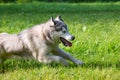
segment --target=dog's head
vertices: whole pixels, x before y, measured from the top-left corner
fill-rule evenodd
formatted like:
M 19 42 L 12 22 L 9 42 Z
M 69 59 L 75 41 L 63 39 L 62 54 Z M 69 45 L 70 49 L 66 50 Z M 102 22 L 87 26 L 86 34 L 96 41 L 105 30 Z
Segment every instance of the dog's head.
M 48 35 L 51 40 L 55 42 L 59 42 L 58 43 L 62 42 L 64 46 L 72 46 L 72 43 L 70 41 L 74 40 L 76 38 L 68 32 L 67 26 L 62 19 L 61 16 L 57 16 L 55 19 L 51 18 L 48 22 L 50 24 L 49 28 L 49 32 L 48 30 L 49 34 Z

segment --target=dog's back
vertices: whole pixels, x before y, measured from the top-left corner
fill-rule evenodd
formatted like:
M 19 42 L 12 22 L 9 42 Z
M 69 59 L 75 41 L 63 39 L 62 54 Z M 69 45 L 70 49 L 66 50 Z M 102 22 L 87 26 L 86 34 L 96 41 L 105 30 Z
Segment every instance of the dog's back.
M 20 41 L 19 37 L 15 34 L 11 34 L 13 35 L 6 33 L 1 33 L 0 36 L 0 54 L 5 53 L 13 53 L 18 52 L 22 50 L 23 50 L 23 46 L 22 41 Z

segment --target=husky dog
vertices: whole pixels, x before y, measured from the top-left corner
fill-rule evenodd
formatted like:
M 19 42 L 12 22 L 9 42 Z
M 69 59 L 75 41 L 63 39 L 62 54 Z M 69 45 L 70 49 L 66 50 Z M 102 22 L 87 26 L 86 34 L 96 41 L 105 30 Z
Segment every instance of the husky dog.
M 46 63 L 50 63 L 54 62 L 64 64 L 62 65 L 68 66 L 68 61 L 67 63 L 66 59 L 71 61 L 78 65 L 82 65 L 83 63 L 83 62 L 76 59 L 69 54 L 65 52 L 61 49 L 59 48 L 59 44 L 62 42 L 64 46 L 72 46 L 72 44 L 73 43 L 69 42 L 75 39 L 75 37 L 71 35 L 68 31 L 67 26 L 59 15 L 55 19 L 51 18 L 48 22 L 38 25 L 34 26 L 31 28 L 27 29 L 23 31 L 18 34 L 14 34 L 2 33 L 0 35 L 0 62 L 2 62 L 6 59 L 14 55 L 20 56 L 23 57 L 31 58 L 39 61 L 40 62 Z

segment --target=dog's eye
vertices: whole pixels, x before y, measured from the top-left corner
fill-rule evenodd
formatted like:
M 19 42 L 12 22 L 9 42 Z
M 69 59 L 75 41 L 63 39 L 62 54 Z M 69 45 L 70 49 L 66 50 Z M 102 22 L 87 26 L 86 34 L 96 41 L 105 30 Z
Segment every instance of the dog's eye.
M 66 33 L 66 31 L 61 31 L 64 33 Z

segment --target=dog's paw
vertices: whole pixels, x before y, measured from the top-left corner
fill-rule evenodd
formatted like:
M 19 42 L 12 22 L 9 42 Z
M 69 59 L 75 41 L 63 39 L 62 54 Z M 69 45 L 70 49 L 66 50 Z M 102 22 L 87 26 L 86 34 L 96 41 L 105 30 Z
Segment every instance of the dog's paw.
M 77 65 L 83 65 L 85 63 L 79 60 L 76 60 L 75 63 Z

